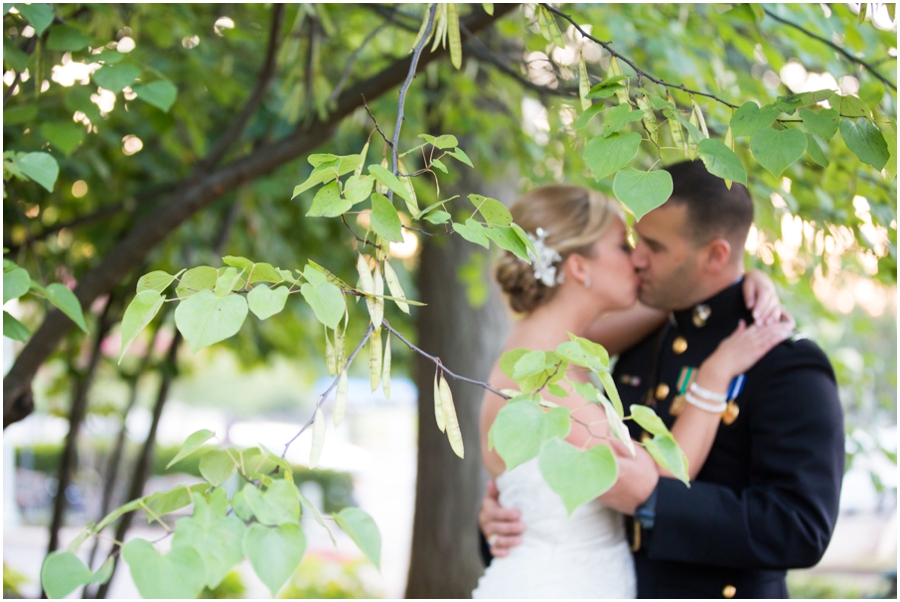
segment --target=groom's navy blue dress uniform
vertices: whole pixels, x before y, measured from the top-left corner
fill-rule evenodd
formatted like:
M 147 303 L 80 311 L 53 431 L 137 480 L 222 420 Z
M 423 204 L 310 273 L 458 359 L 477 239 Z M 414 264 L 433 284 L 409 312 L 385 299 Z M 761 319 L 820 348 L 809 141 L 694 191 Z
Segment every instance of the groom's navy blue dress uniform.
M 823 352 L 812 341 L 795 338 L 778 345 L 746 373 L 743 387 L 735 402 L 740 411 L 731 425 L 721 423 L 709 457 L 690 488 L 675 479 L 662 478 L 650 501 L 640 508 L 641 520 L 627 518 L 627 529 L 635 556 L 639 598 L 786 598 L 785 569 L 816 565 L 828 545 L 836 521 L 844 460 L 843 417 L 832 367 Z M 613 370 L 616 384 L 626 408 L 633 404 L 650 404 L 671 429 L 676 417 L 668 411 L 683 385 L 684 369 L 699 366 L 737 326 L 740 318 L 752 324 L 752 317 L 744 306 L 741 284 L 736 283 L 697 307 L 674 313 L 668 324 L 622 355 Z M 630 420 L 633 437 L 638 441 L 646 434 Z

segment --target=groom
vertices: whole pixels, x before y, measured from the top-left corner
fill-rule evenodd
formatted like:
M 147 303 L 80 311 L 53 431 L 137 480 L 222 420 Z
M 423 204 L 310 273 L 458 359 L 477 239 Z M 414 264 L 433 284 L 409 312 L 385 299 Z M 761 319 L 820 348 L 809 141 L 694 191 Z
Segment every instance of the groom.
M 833 371 L 824 353 L 813 342 L 796 337 L 779 345 L 732 385 L 728 405 L 707 462 L 689 489 L 679 481 L 650 474 L 620 474 L 618 484 L 600 498 L 605 504 L 626 514 L 626 528 L 634 555 L 639 598 L 786 598 L 785 569 L 816 565 L 824 553 L 836 523 L 844 457 L 843 418 Z M 671 429 L 692 373 L 741 320 L 754 321 L 744 304 L 741 288 L 744 245 L 754 212 L 747 188 L 735 182 L 729 191 L 723 180 L 708 173 L 700 161 L 678 163 L 667 168 L 675 185 L 670 200 L 634 224 L 639 239 L 631 257 L 640 280 L 639 298 L 642 304 L 671 311 L 669 323 L 621 355 L 612 373 L 626 409 L 637 403 L 652 407 Z M 527 534 L 515 511 L 500 507 L 493 485 L 483 499 L 479 523 L 494 556 L 503 556 Z M 648 436 L 632 421 L 628 421 L 635 440 Z

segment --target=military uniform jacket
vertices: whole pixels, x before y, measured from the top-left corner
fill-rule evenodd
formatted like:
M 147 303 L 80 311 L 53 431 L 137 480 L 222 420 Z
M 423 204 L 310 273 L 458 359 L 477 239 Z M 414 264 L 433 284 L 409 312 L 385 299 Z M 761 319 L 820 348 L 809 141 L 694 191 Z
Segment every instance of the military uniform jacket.
M 795 338 L 779 344 L 746 373 L 743 388 L 735 399 L 739 412 L 731 425 L 721 423 L 708 459 L 690 488 L 675 479 L 661 478 L 656 491 L 655 514 L 651 530 L 628 518 L 627 528 L 635 554 L 639 598 L 787 597 L 785 569 L 816 565 L 826 549 L 836 521 L 844 459 L 843 417 L 833 371 L 827 357 L 812 341 Z M 695 308 L 673 313 L 669 323 L 621 356 L 614 368 L 614 378 L 626 409 L 632 404 L 650 404 L 670 428 L 677 417 L 669 414 L 686 367 L 699 367 L 725 337 L 731 334 L 742 317 L 750 325 L 753 317 L 745 310 L 740 281 Z M 633 439 L 640 440 L 645 433 L 630 420 Z

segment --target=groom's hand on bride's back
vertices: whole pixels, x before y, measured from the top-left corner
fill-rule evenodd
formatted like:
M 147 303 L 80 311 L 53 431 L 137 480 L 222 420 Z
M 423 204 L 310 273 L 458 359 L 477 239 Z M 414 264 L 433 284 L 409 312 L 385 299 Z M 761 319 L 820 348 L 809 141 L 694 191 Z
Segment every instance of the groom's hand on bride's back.
M 521 535 L 525 529 L 525 525 L 520 520 L 520 511 L 513 509 L 507 509 L 502 507 L 499 502 L 499 494 L 494 481 L 490 480 L 479 511 L 478 519 L 481 530 L 488 542 L 493 557 L 503 557 L 509 555 L 509 549 L 522 544 Z

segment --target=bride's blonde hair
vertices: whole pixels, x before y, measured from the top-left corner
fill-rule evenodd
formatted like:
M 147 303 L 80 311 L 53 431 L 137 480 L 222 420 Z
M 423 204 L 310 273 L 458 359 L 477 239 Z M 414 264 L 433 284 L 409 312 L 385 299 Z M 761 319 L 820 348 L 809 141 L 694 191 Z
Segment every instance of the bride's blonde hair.
M 538 228 L 542 228 L 546 234 L 545 245 L 557 251 L 563 257 L 558 266 L 571 254 L 576 253 L 589 257 L 593 255 L 593 246 L 609 229 L 617 218 L 624 219 L 623 212 L 617 203 L 598 192 L 579 186 L 556 184 L 537 188 L 520 197 L 510 208 L 514 222 L 534 236 Z M 516 312 L 529 313 L 552 298 L 559 286 L 547 286 L 536 278 L 532 265 L 523 261 L 510 252 L 504 251 L 497 264 L 496 279 L 508 297 L 511 308 Z

